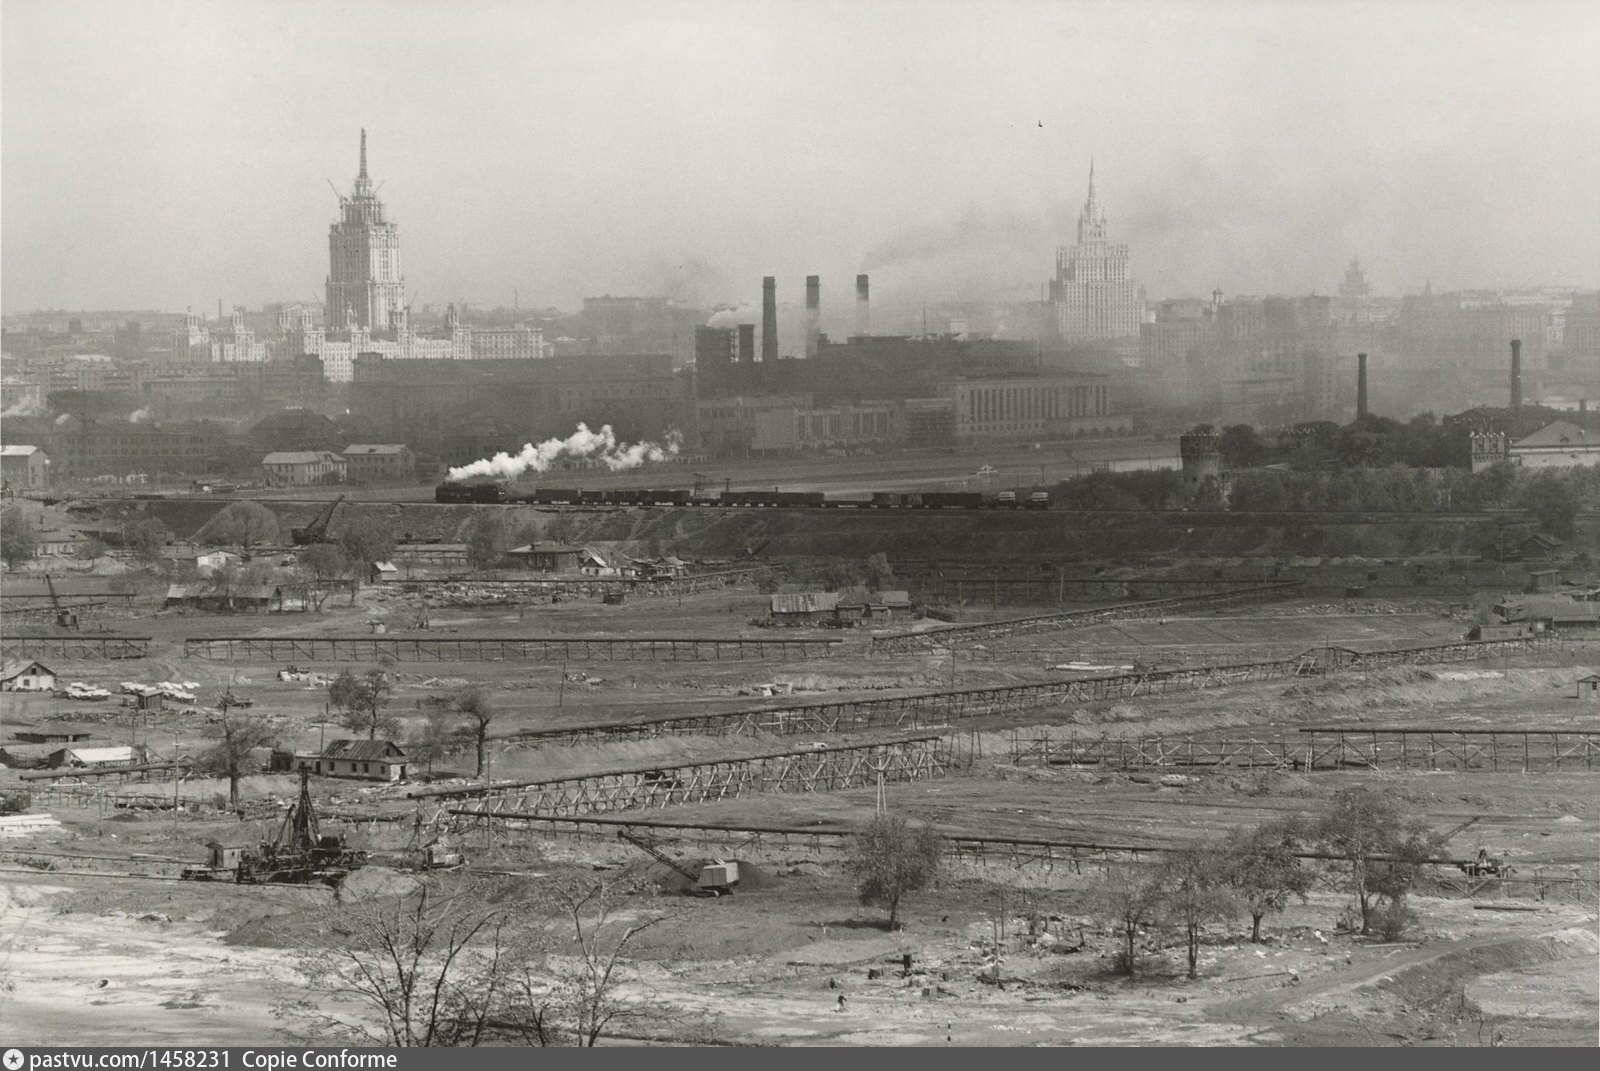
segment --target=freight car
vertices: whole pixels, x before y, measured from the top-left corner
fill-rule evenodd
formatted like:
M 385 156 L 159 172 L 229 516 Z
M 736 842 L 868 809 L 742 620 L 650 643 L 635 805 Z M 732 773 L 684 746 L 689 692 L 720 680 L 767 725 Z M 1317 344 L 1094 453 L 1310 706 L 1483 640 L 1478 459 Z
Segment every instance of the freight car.
M 436 486 L 435 501 L 441 503 L 562 505 L 594 507 L 664 506 L 668 507 L 705 506 L 727 508 L 804 508 L 941 509 L 1014 509 L 1022 505 L 1015 492 L 1006 492 L 993 499 L 976 492 L 876 492 L 867 497 L 829 497 L 820 492 L 787 492 L 776 490 L 732 490 L 697 496 L 685 489 L 630 489 L 596 490 L 541 488 L 523 493 L 494 482 L 457 483 L 447 481 Z M 1026 501 L 1027 508 L 1048 509 L 1050 504 L 1048 492 L 1033 492 Z

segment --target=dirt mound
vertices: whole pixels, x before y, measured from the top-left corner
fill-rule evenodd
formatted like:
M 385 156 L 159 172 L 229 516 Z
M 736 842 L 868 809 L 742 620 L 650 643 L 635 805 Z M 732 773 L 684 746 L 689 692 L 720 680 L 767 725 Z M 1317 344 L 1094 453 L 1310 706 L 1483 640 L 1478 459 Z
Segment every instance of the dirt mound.
M 379 897 L 399 897 L 408 895 L 419 887 L 418 879 L 410 875 L 401 873 L 386 867 L 376 866 L 366 866 L 352 872 L 339 886 L 340 900 L 352 902 Z
M 1581 930 L 1568 930 L 1533 938 L 1520 938 L 1493 942 L 1453 951 L 1399 970 L 1370 984 L 1370 989 L 1394 998 L 1404 1006 L 1415 1007 L 1430 1004 L 1462 993 L 1463 987 L 1483 975 L 1523 969 L 1581 956 L 1592 960 L 1599 946 L 1593 933 Z

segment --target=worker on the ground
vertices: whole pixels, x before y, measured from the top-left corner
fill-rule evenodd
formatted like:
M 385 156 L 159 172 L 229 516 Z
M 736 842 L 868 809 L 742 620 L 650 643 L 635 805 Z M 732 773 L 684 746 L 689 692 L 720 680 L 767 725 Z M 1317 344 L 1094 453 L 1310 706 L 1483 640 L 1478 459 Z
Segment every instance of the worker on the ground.
M 837 998 L 836 1012 L 844 1012 L 846 1005 L 846 997 L 842 992 Z

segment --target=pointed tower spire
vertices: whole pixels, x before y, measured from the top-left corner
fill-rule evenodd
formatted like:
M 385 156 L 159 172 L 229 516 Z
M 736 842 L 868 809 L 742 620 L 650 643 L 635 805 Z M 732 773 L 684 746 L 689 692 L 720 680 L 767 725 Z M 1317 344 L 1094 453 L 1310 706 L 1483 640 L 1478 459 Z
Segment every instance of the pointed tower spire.
M 1093 157 L 1091 157 L 1091 164 L 1089 174 L 1089 180 L 1088 197 L 1091 202 L 1095 199 L 1095 167 Z
M 365 129 L 362 128 L 360 134 L 360 144 L 359 171 L 358 178 L 364 180 L 368 179 L 367 168 L 367 137 Z

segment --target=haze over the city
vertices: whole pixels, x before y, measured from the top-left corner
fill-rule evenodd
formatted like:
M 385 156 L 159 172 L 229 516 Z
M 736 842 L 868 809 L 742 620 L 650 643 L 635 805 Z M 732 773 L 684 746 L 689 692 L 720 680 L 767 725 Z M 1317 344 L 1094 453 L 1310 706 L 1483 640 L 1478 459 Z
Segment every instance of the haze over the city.
M 3 27 L 3 308 L 166 308 L 320 299 L 327 270 L 327 229 L 355 172 L 358 130 L 369 130 L 371 174 L 402 228 L 407 291 L 415 301 L 574 306 L 583 295 L 655 292 L 708 303 L 757 300 L 762 274 L 776 274 L 790 301 L 814 272 L 842 305 L 852 273 L 866 269 L 885 298 L 1027 298 L 1053 273 L 1053 247 L 1069 241 L 1093 159 L 1113 238 L 1131 245 L 1133 273 L 1153 298 L 1183 294 L 1331 292 L 1350 256 L 1360 255 L 1378 289 L 1597 284 L 1600 279 L 1600 16 L 1592 2 L 1460 3 L 899 3 L 761 2 L 345 4 L 6 0 Z

